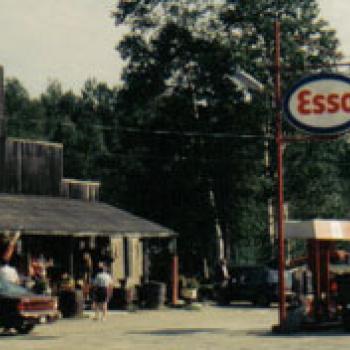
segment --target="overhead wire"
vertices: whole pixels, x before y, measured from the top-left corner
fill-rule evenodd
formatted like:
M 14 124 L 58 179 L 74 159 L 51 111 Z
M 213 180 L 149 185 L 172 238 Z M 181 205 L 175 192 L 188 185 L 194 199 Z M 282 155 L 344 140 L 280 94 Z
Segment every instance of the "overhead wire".
M 237 134 L 225 132 L 210 132 L 188 131 L 164 130 L 146 129 L 131 127 L 116 126 L 116 127 L 105 126 L 100 124 L 95 124 L 89 123 L 87 127 L 95 127 L 101 130 L 132 133 L 146 134 L 155 135 L 178 136 L 196 137 L 217 138 L 228 138 L 251 139 L 271 139 L 274 137 L 272 135 L 262 134 Z M 64 122 L 59 124 L 63 126 L 74 126 L 75 123 Z M 31 121 L 36 122 L 36 119 L 27 119 L 24 121 Z M 37 121 L 40 123 L 44 123 L 44 121 Z

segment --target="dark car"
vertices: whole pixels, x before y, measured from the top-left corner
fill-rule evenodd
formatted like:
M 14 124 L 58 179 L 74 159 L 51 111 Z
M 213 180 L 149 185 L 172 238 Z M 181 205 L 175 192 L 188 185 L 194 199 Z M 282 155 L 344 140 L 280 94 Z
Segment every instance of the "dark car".
M 230 278 L 225 285 L 221 285 L 217 290 L 217 300 L 219 304 L 226 305 L 233 301 L 248 301 L 258 306 L 268 306 L 273 302 L 278 300 L 278 271 L 264 266 L 240 266 L 238 267 L 234 267 L 230 269 Z
M 0 278 L 0 327 L 5 328 L 14 328 L 21 334 L 28 334 L 37 324 L 42 323 L 50 322 L 58 319 L 59 313 L 57 309 L 57 299 L 54 297 L 39 295 L 33 293 L 27 289 Z

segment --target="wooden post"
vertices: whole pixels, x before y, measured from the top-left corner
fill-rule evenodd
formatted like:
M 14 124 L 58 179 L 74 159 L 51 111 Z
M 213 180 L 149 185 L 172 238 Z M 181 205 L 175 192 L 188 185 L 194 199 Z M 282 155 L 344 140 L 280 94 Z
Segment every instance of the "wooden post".
M 178 299 L 179 279 L 179 274 L 178 270 L 179 270 L 178 262 L 177 247 L 177 243 L 176 238 L 174 238 L 171 244 L 172 264 L 172 269 L 171 274 L 172 272 L 172 304 L 173 306 L 177 305 Z
M 172 305 L 177 305 L 178 297 L 179 280 L 178 271 L 178 257 L 177 255 L 173 255 L 172 260 Z
M 143 282 L 147 284 L 148 282 L 149 284 L 150 274 L 150 255 L 149 257 L 150 252 L 149 247 L 149 243 L 148 239 L 145 239 L 143 242 Z
M 69 237 L 69 273 L 74 280 L 74 252 L 75 244 L 74 239 L 73 237 Z

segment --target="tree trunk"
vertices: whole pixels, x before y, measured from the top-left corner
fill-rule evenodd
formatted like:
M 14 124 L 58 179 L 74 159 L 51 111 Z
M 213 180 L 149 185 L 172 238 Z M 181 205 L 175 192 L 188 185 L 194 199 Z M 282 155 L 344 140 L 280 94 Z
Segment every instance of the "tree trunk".
M 212 207 L 214 213 L 215 227 L 215 232 L 216 250 L 216 254 L 217 264 L 221 260 L 225 258 L 225 245 L 224 238 L 222 232 L 222 230 L 218 216 L 217 211 L 216 201 L 214 193 L 212 189 L 209 190 L 209 195 L 210 203 Z

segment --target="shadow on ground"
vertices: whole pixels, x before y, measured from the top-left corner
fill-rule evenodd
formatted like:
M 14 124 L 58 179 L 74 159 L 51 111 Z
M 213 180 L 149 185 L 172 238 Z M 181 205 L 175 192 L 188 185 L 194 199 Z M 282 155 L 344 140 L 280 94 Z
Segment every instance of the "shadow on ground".
M 286 334 L 282 334 L 274 333 L 271 331 L 249 331 L 248 330 L 247 335 L 261 337 L 282 338 L 282 339 L 295 338 L 301 338 L 322 337 L 349 337 L 350 333 L 348 333 L 340 330 L 335 331 L 333 330 L 331 331 L 307 332 L 293 332 Z
M 147 331 L 131 331 L 126 334 L 133 335 L 147 335 L 170 336 L 175 336 L 192 335 L 201 333 L 214 334 L 238 335 L 244 336 L 248 334 L 246 330 L 234 330 L 218 328 L 173 328 L 169 329 L 163 329 Z
M 22 335 L 15 333 L 0 333 L 0 339 L 3 338 L 19 340 L 23 340 L 27 341 L 30 340 L 41 341 L 54 340 L 60 338 L 57 336 L 43 336 L 34 334 L 26 335 Z
M 161 336 L 180 336 L 193 335 L 202 333 L 232 336 L 252 336 L 266 338 L 268 337 L 278 339 L 278 338 L 282 339 L 322 337 L 349 337 L 350 334 L 340 330 L 335 331 L 313 332 L 302 332 L 286 334 L 280 334 L 269 331 L 259 329 L 253 330 L 238 329 L 236 330 L 220 328 L 170 328 L 170 329 L 148 330 L 132 331 L 125 333 L 128 335 L 138 335 Z
M 267 310 L 272 309 L 276 309 L 279 307 L 275 304 L 273 304 L 269 306 L 259 306 L 253 305 L 250 303 L 240 303 L 236 302 L 238 303 L 231 303 L 228 305 L 223 305 L 213 304 L 214 307 L 225 309 L 247 309 L 254 310 L 265 309 Z

